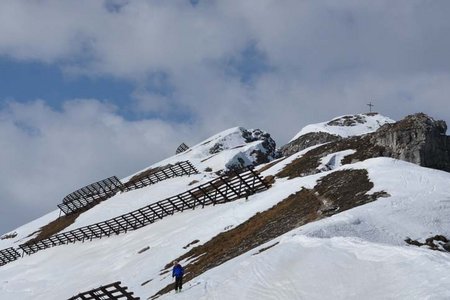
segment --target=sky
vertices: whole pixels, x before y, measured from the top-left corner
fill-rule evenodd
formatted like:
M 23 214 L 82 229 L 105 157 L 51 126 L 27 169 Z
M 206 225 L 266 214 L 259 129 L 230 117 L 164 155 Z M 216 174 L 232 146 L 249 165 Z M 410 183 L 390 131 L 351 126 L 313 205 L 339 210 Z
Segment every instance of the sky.
M 410 113 L 423 112 L 450 124 L 450 20 L 450 0 L 315 1 L 285 0 L 170 1 L 86 0 L 5 0 L 0 3 L 0 233 L 6 232 L 55 209 L 65 195 L 83 186 L 110 176 L 124 177 L 173 154 L 181 142 L 193 145 L 224 129 L 239 126 L 267 130 L 281 147 L 306 124 L 322 122 L 341 115 L 368 112 L 367 103 L 372 102 L 376 111 L 397 121 Z

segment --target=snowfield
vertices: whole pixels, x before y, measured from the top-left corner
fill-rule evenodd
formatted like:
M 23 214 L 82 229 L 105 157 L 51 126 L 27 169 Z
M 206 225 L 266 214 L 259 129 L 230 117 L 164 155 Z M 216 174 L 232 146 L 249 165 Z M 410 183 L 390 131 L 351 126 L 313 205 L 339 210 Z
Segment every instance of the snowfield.
M 450 254 L 408 245 L 403 241 L 408 237 L 421 240 L 437 234 L 450 235 L 450 173 L 425 168 L 390 158 L 376 158 L 341 167 L 340 162 L 351 150 L 325 157 L 322 161 L 322 173 L 295 179 L 277 179 L 269 190 L 229 203 L 176 213 L 141 229 L 116 236 L 80 243 L 59 246 L 40 251 L 0 267 L 0 300 L 29 300 L 67 299 L 81 292 L 119 281 L 142 299 L 146 299 L 173 281 L 170 274 L 160 274 L 165 265 L 197 245 L 204 243 L 220 233 L 234 228 L 259 212 L 266 210 L 303 188 L 313 188 L 321 177 L 342 169 L 365 169 L 374 185 L 370 192 L 386 191 L 390 196 L 299 227 L 206 272 L 184 284 L 183 292 L 179 294 L 169 293 L 159 299 L 339 299 L 450 299 Z M 66 231 L 108 219 L 182 192 L 217 176 L 209 171 L 194 175 L 174 178 L 131 192 L 118 194 L 82 214 Z M 213 137 L 183 153 L 156 164 L 151 167 L 189 159 L 201 172 L 207 167 L 218 170 L 238 155 L 260 145 L 260 141 L 245 144 L 236 133 L 240 128 L 234 128 Z M 0 240 L 1 249 L 22 243 L 33 236 L 25 238 L 57 217 L 60 211 L 55 211 L 15 230 L 16 238 Z M 263 172 L 263 176 L 273 175 L 295 159 L 307 152 L 310 148 L 282 160 Z M 211 156 L 207 150 L 207 145 L 219 140 L 226 140 L 227 150 Z M 198 239 L 199 243 L 184 249 L 186 245 Z M 259 249 L 274 246 L 259 253 Z M 199 181 L 190 186 L 193 180 Z M 139 254 L 146 247 L 150 248 Z
M 299 137 L 308 133 L 319 132 L 323 132 L 334 135 L 336 135 L 346 138 L 344 137 L 356 136 L 365 134 L 376 131 L 380 127 L 385 124 L 390 123 L 394 123 L 395 121 L 387 117 L 383 116 L 379 114 L 358 114 L 356 115 L 348 115 L 337 117 L 332 120 L 315 124 L 311 124 L 306 126 L 292 138 L 289 142 L 296 140 Z M 344 123 L 345 120 L 351 120 L 356 122 L 349 126 Z
M 258 251 L 252 251 L 207 272 L 199 278 L 186 286 L 181 294 L 171 294 L 160 299 L 277 299 L 281 300 L 288 299 L 450 299 L 450 291 L 447 286 L 450 282 L 449 268 L 450 264 L 448 254 L 432 252 L 426 250 L 372 243 L 364 240 L 353 238 L 336 237 L 325 239 L 313 238 L 299 235 L 294 231 L 277 239 L 279 244 L 257 255 L 251 255 Z

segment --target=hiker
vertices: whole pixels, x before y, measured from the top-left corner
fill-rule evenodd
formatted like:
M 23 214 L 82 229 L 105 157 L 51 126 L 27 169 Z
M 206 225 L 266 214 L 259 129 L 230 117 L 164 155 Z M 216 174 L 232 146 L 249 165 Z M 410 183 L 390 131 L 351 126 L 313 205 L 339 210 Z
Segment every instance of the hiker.
M 175 277 L 175 292 L 181 292 L 182 287 L 182 283 L 183 279 L 184 271 L 183 267 L 176 261 L 174 261 L 173 264 L 172 277 Z

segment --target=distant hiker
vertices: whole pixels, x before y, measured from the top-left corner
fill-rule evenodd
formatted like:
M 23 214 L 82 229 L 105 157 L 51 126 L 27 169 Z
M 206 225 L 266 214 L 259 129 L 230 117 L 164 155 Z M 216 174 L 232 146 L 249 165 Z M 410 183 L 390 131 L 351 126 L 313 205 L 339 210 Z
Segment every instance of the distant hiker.
M 172 277 L 175 277 L 175 292 L 181 292 L 182 287 L 182 283 L 183 279 L 184 271 L 183 267 L 176 261 L 174 261 L 173 264 Z

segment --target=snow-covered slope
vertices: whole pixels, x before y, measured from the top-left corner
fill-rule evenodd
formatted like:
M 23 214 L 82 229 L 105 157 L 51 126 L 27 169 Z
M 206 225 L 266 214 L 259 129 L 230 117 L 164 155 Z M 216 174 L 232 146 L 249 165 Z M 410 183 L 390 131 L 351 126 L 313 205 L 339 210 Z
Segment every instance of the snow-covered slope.
M 450 299 L 450 292 L 447 286 L 450 282 L 448 255 L 425 250 L 372 243 L 356 238 L 335 237 L 326 239 L 313 238 L 302 235 L 295 231 L 276 239 L 279 244 L 255 256 L 256 251 L 252 251 L 207 272 L 189 285 L 183 293 L 168 295 L 160 299 L 197 299 L 202 300 L 221 299 L 378 299 Z M 271 246 L 272 242 L 264 246 Z
M 343 137 L 356 136 L 376 131 L 378 128 L 387 123 L 394 123 L 395 121 L 389 118 L 376 113 L 370 113 L 368 114 L 364 114 L 348 115 L 337 117 L 329 121 L 320 123 L 307 125 L 290 140 L 290 142 L 295 140 L 301 136 L 309 133 L 318 132 L 322 132 Z
M 365 299 L 408 299 L 412 296 L 431 295 L 444 300 L 448 295 L 448 289 L 444 287 L 450 283 L 449 266 L 449 255 L 406 245 L 402 240 L 408 236 L 415 238 L 424 238 L 435 233 L 450 235 L 450 226 L 448 218 L 450 211 L 450 174 L 425 168 L 391 159 L 379 158 L 352 165 L 347 165 L 336 169 L 348 168 L 367 169 L 371 180 L 375 183 L 373 191 L 385 190 L 391 196 L 299 228 L 280 237 L 281 243 L 255 256 L 256 249 L 215 268 L 186 284 L 184 293 L 176 296 L 182 299 L 251 299 L 257 296 L 262 299 L 304 299 L 323 299 L 334 294 L 334 299 L 358 299 L 368 290 L 376 290 L 376 294 L 366 295 Z M 289 180 L 279 180 L 266 192 L 254 195 L 245 200 L 179 213 L 137 231 L 90 242 L 50 248 L 6 265 L 0 268 L 0 299 L 65 299 L 79 292 L 118 280 L 122 281 L 136 294 L 144 298 L 153 294 L 171 281 L 170 276 L 159 275 L 165 264 L 187 251 L 182 247 L 199 238 L 201 244 L 219 233 L 242 223 L 257 212 L 267 209 L 302 187 L 312 188 L 319 178 L 330 172 Z M 114 210 L 114 201 L 103 203 L 105 210 Z M 181 186 L 187 181 L 183 178 L 175 178 Z M 174 186 L 174 182 L 166 183 L 162 182 L 158 185 Z M 139 254 L 138 251 L 148 246 L 149 250 Z M 148 279 L 152 281 L 141 287 Z M 172 298 L 170 294 L 161 299 Z M 272 173 L 271 168 L 264 173 Z
M 242 127 L 235 127 L 223 131 L 195 145 L 186 151 L 156 163 L 120 180 L 124 183 L 134 176 L 146 170 L 187 160 L 194 164 L 202 174 L 168 180 L 167 182 L 142 189 L 118 195 L 82 214 L 68 230 L 108 219 L 142 207 L 149 204 L 180 193 L 217 177 L 215 173 L 226 169 L 259 164 L 262 156 L 268 160 L 272 160 L 276 146 L 269 134 L 258 129 L 252 129 L 248 130 Z M 17 246 L 34 237 L 41 227 L 58 218 L 60 211 L 58 209 L 38 219 L 2 235 L 3 237 L 12 235 L 14 237 L 0 239 L 0 249 Z M 62 200 L 58 198 L 55 202 L 55 207 Z M 197 184 L 190 184 L 195 180 Z
M 274 157 L 276 145 L 269 134 L 258 129 L 247 130 L 241 127 L 235 127 L 219 133 L 195 145 L 186 151 L 154 164 L 150 168 L 172 164 L 181 161 L 188 160 L 194 164 L 199 171 L 217 172 L 222 170 L 261 163 L 259 160 L 271 161 Z M 122 180 L 125 181 L 135 174 Z
M 447 216 L 450 211 L 450 174 L 420 167 L 407 163 L 385 158 L 378 158 L 340 168 L 368 169 L 371 180 L 376 184 L 372 192 L 386 190 L 391 196 L 306 225 L 285 234 L 247 253 L 205 273 L 192 281 L 188 289 L 180 295 L 167 295 L 161 299 L 423 299 L 449 299 L 450 293 L 447 287 L 450 282 L 450 254 L 408 246 L 404 242 L 405 237 L 409 236 L 415 239 L 421 239 L 437 234 L 450 235 L 450 221 Z M 263 249 L 275 245 L 260 253 L 258 249 Z
M 0 300 L 15 299 L 28 300 L 67 299 L 78 293 L 119 280 L 142 299 L 147 299 L 172 282 L 170 274 L 162 272 L 167 264 L 184 254 L 194 247 L 205 243 L 221 233 L 231 231 L 258 213 L 269 209 L 303 188 L 312 189 L 325 176 L 347 169 L 366 170 L 373 187 L 369 194 L 384 191 L 389 196 L 314 222 L 301 226 L 203 273 L 186 283 L 181 294 L 167 293 L 159 299 L 420 299 L 448 299 L 450 282 L 450 254 L 408 245 L 404 241 L 407 237 L 421 241 L 433 235 L 450 235 L 450 173 L 426 168 L 389 158 L 375 158 L 352 164 L 341 165 L 342 158 L 354 152 L 350 149 L 324 156 L 320 161 L 317 174 L 290 179 L 278 177 L 269 190 L 233 202 L 177 213 L 138 230 L 89 242 L 64 245 L 43 250 L 0 267 Z M 236 162 L 238 157 L 252 161 L 253 149 L 266 149 L 265 140 L 250 140 L 241 128 L 233 128 L 209 139 L 180 154 L 153 165 L 160 166 L 188 159 L 200 170 L 200 174 L 169 179 L 141 189 L 117 195 L 81 214 L 67 230 L 102 221 L 187 190 L 218 176 L 211 171 L 203 172 L 207 167 L 219 172 L 230 162 Z M 0 248 L 18 245 L 33 236 L 34 232 L 58 216 L 57 210 L 15 230 L 17 237 L 0 240 Z M 258 167 L 264 176 L 273 176 L 296 159 L 318 146 L 313 146 L 286 158 Z M 190 260 L 182 260 L 182 264 L 187 265 Z

